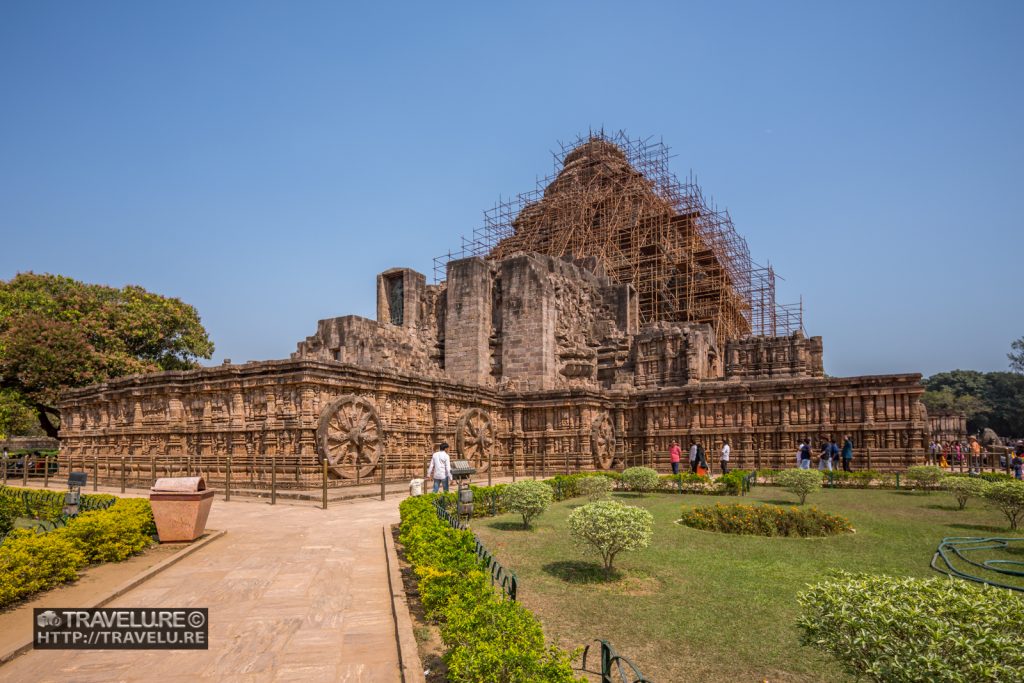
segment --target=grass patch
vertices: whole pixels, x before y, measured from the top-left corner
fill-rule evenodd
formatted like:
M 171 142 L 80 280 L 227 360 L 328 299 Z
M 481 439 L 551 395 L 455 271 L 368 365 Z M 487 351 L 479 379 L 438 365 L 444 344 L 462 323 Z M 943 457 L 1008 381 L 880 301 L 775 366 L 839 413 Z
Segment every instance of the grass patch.
M 707 505 L 707 496 L 654 494 L 643 497 L 612 495 L 622 502 L 647 508 L 656 518 L 651 547 L 623 555 L 616 562 L 617 575 L 605 580 L 599 558 L 585 553 L 571 544 L 565 519 L 578 501 L 556 503 L 536 522 L 533 533 L 516 532 L 502 524 L 516 519 L 511 515 L 473 522 L 474 531 L 502 562 L 519 575 L 520 600 L 541 618 L 547 634 L 568 649 L 598 638 L 608 639 L 620 653 L 632 659 L 647 676 L 657 681 L 850 681 L 835 662 L 812 648 L 799 646 L 797 593 L 812 583 L 835 576 L 839 570 L 921 577 L 940 576 L 928 568 L 932 554 L 943 537 L 970 535 L 1021 535 L 1007 531 L 1004 516 L 984 505 L 969 506 L 964 510 L 942 509 L 934 496 L 909 496 L 886 490 L 826 489 L 808 496 L 808 504 L 849 519 L 858 533 L 813 540 L 729 535 L 704 532 L 679 525 L 680 505 Z M 718 503 L 795 503 L 777 488 L 760 487 L 744 498 L 725 496 L 715 499 Z

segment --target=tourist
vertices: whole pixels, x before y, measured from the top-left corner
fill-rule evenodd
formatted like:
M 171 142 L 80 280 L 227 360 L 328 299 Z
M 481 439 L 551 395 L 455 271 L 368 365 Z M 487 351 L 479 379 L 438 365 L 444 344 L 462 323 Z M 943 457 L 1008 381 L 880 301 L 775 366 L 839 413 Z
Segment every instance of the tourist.
M 945 469 L 949 467 L 946 455 L 947 451 L 947 445 L 942 445 L 939 456 L 939 468 Z
M 928 458 L 926 464 L 931 465 L 936 465 L 938 461 L 938 456 L 940 451 L 940 447 L 936 440 L 932 439 L 928 448 Z
M 841 451 L 843 470 L 846 472 L 851 472 L 851 468 L 850 466 L 853 456 L 853 443 L 850 435 L 846 435 L 844 439 L 844 444 Z
M 696 441 L 691 441 L 691 444 L 689 456 L 690 467 L 691 473 L 696 473 L 698 465 L 698 446 Z
M 721 474 L 728 474 L 728 466 L 731 450 L 728 439 L 723 439 L 723 444 L 720 461 L 721 469 Z
M 708 475 L 709 471 L 705 450 L 702 444 L 698 442 L 696 445 L 696 464 L 695 473 L 700 476 L 704 476 Z
M 981 469 L 981 446 L 976 437 L 972 436 L 968 438 L 970 442 L 969 446 L 971 455 L 971 461 L 969 464 L 969 470 L 973 473 L 980 473 Z
M 820 452 L 818 468 L 819 471 L 832 470 L 831 451 L 831 445 L 828 441 L 823 441 L 821 447 L 821 452 Z
M 1015 479 L 1022 480 L 1022 471 L 1024 471 L 1024 445 L 1017 445 L 1014 452 L 1014 455 L 1011 462 L 1013 467 Z
M 428 478 L 433 478 L 433 492 L 437 493 L 440 487 L 443 486 L 445 493 L 449 492 L 449 483 L 451 479 L 451 467 L 450 460 L 447 450 L 450 446 L 446 443 L 439 444 L 439 450 L 432 455 L 427 474 Z
M 677 441 L 674 440 L 671 442 L 670 455 L 671 464 L 673 475 L 679 475 L 679 468 L 681 457 L 681 449 Z
M 955 462 L 959 465 L 963 465 L 963 456 L 962 449 L 961 445 L 959 441 L 954 441 L 952 445 L 952 452 Z
M 810 469 L 810 465 L 812 457 L 810 443 L 810 439 L 806 438 L 800 447 L 799 456 L 800 454 L 800 469 Z

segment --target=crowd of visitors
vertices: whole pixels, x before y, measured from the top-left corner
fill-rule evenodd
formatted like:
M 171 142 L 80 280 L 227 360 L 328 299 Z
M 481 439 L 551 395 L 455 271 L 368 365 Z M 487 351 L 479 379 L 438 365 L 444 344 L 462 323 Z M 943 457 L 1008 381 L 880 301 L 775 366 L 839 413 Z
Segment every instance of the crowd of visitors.
M 941 442 L 933 439 L 928 446 L 925 463 L 947 469 L 965 467 L 972 472 L 979 472 L 996 463 L 988 459 L 998 457 L 1000 467 L 1012 469 L 1017 480 L 1024 478 L 1024 439 L 1007 442 L 1007 455 L 992 454 L 973 436 L 966 441 Z M 803 440 L 796 454 L 796 468 L 811 469 L 817 449 L 817 469 L 824 472 L 841 469 L 846 472 L 852 472 L 851 464 L 854 458 L 854 443 L 851 435 L 844 435 L 841 444 L 834 438 L 822 439 L 815 450 L 810 437 Z M 689 455 L 690 472 L 702 475 L 710 473 L 707 454 L 702 442 L 692 440 Z M 669 453 L 673 474 L 678 474 L 681 466 L 682 452 L 679 442 L 672 440 Z M 731 446 L 726 438 L 722 442 L 719 459 L 720 473 L 727 474 L 730 466 Z

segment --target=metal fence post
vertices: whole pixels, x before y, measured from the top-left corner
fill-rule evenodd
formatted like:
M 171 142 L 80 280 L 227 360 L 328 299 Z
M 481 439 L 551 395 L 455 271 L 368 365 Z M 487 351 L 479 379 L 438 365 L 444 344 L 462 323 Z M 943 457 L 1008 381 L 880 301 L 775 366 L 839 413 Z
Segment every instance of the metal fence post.
M 44 456 L 44 488 L 48 488 L 49 482 L 49 468 L 50 456 L 46 455 L 48 456 Z
M 125 493 L 126 487 L 126 469 L 125 471 L 126 460 L 124 456 L 121 456 L 120 463 L 120 491 L 122 494 Z
M 3 485 L 7 486 L 8 476 L 8 458 L 5 457 L 3 460 L 2 467 Z
M 895 485 L 897 490 L 900 489 L 900 473 L 897 472 L 895 475 Z
M 870 470 L 872 469 L 871 458 L 871 448 L 867 446 L 865 450 L 866 452 L 866 457 L 867 469 Z
M 492 480 L 492 469 L 493 471 L 492 462 L 492 453 L 489 448 L 487 453 L 488 467 L 488 485 L 489 487 L 493 485 Z
M 328 462 L 326 458 L 324 458 L 322 464 L 322 509 L 326 510 L 328 506 L 327 488 L 328 480 Z
M 27 487 L 28 473 L 28 455 L 26 454 L 21 457 L 23 476 L 23 486 Z
M 232 456 L 228 456 L 226 461 L 225 480 L 225 501 L 230 501 L 231 489 Z
M 98 491 L 98 470 L 99 472 L 98 463 L 98 457 L 94 457 L 93 468 L 93 489 L 94 493 Z
M 381 476 L 380 493 L 380 501 L 386 501 L 386 492 L 385 487 L 387 468 L 387 458 L 386 454 L 382 453 L 380 459 Z
M 152 483 L 155 484 L 156 478 L 156 457 L 151 455 L 150 471 L 151 475 Z
M 275 506 L 277 493 L 276 488 L 277 475 L 276 460 L 276 455 L 273 455 L 271 459 L 271 499 L 270 504 Z

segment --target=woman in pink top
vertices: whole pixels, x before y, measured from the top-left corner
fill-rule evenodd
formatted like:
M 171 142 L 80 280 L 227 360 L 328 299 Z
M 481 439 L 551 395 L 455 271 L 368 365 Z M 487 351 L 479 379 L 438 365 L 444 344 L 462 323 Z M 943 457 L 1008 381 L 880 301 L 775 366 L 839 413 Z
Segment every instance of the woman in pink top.
M 681 457 L 681 449 L 677 441 L 672 441 L 670 451 L 670 456 L 673 475 L 679 473 L 679 465 Z

